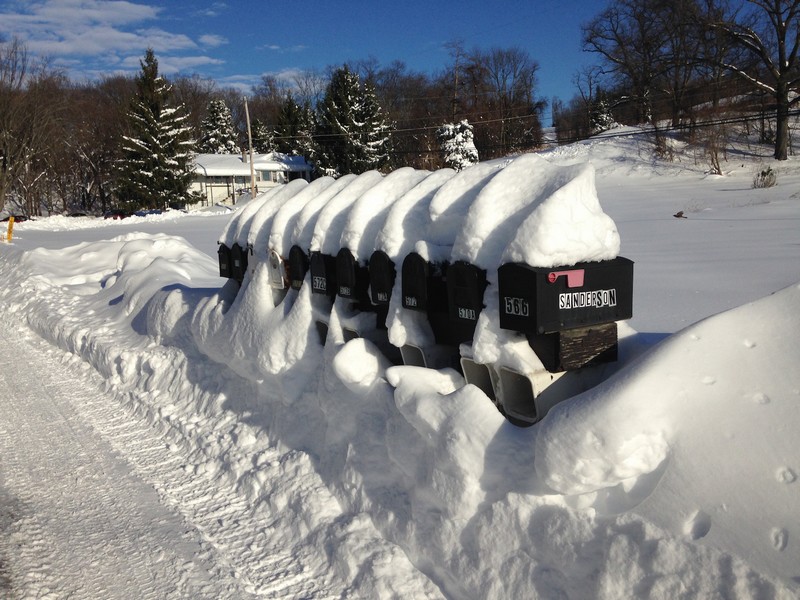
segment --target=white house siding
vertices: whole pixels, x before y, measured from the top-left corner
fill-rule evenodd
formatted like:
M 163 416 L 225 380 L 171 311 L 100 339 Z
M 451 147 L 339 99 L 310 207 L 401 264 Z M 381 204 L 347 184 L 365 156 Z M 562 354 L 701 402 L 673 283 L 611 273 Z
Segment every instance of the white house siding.
M 204 199 L 200 204 L 211 205 L 218 203 L 235 203 L 237 195 L 250 189 L 251 170 L 248 156 L 236 154 L 198 154 L 195 159 L 194 178 L 190 190 L 199 193 Z M 313 168 L 303 157 L 291 156 L 279 153 L 254 154 L 253 165 L 257 189 L 261 191 L 274 186 L 284 184 L 293 179 L 300 177 L 310 181 Z

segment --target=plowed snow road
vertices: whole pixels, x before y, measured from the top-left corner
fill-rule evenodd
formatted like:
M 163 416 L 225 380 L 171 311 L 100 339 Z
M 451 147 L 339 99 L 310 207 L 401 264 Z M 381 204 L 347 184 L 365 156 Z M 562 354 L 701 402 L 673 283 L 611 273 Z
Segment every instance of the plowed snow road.
M 99 599 L 300 597 L 317 598 L 331 597 L 324 577 L 314 577 L 302 558 L 275 546 L 263 533 L 263 524 L 241 498 L 226 496 L 185 467 L 185 460 L 154 431 L 133 417 L 113 398 L 103 392 L 97 374 L 34 335 L 27 328 L 8 328 L 7 319 L 0 319 L 5 331 L 0 359 L 0 599 L 56 598 Z
M 2 394 L 0 417 L 0 597 L 21 598 L 186 598 L 247 596 L 225 566 L 225 561 L 206 543 L 201 532 L 162 500 L 154 488 L 142 479 L 90 422 L 101 420 L 104 427 L 113 426 L 113 407 L 102 393 L 50 356 L 58 351 L 20 331 L 7 331 L 0 356 L 0 387 Z M 117 424 L 119 434 L 136 437 L 139 451 L 151 453 L 150 460 L 174 461 L 168 450 L 130 422 Z

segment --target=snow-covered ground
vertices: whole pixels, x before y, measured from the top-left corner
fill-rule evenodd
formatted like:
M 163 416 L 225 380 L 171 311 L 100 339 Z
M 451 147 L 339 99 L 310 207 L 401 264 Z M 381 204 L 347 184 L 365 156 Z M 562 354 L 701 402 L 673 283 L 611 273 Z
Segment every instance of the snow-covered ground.
M 294 184 L 228 214 L 174 214 L 115 222 L 80 218 L 53 218 L 16 225 L 13 244 L 0 244 L 0 316 L 5 350 L 0 366 L 0 596 L 64 598 L 659 598 L 794 598 L 800 594 L 800 366 L 800 163 L 778 163 L 776 188 L 752 189 L 757 158 L 731 153 L 725 176 L 707 176 L 698 162 L 676 147 L 676 162 L 653 162 L 641 137 L 615 137 L 474 167 L 461 173 L 402 170 L 385 177 Z M 286 250 L 294 240 L 328 252 L 343 241 L 361 258 L 375 246 L 398 258 L 413 249 L 430 258 L 464 258 L 485 267 L 490 285 L 473 347 L 461 349 L 479 361 L 512 364 L 534 360 L 518 338 L 492 325 L 498 309 L 490 293 L 499 261 L 524 259 L 546 266 L 619 254 L 634 260 L 634 318 L 620 326 L 620 357 L 603 383 L 556 406 L 542 422 L 523 430 L 506 422 L 486 395 L 454 371 L 392 365 L 367 338 L 344 343 L 344 326 L 366 329 L 367 321 L 338 299 L 330 312 L 308 288 L 276 294 L 268 285 L 267 248 Z M 218 277 L 217 239 L 255 242 L 256 253 L 242 287 Z M 431 341 L 426 324 L 393 301 L 387 322 L 393 343 Z M 328 343 L 319 344 L 314 320 L 328 319 Z

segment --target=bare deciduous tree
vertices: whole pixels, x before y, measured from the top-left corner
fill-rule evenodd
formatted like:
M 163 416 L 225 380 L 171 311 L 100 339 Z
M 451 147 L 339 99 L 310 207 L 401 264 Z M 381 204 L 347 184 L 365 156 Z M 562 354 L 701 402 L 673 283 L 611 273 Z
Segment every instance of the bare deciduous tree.
M 772 97 L 776 104 L 776 133 L 773 156 L 778 160 L 786 160 L 788 156 L 789 130 L 789 114 L 792 107 L 800 101 L 800 97 L 790 98 L 790 93 L 800 82 L 800 65 L 798 61 L 798 50 L 800 46 L 800 0 L 748 0 L 725 19 L 710 23 L 712 27 L 726 32 L 734 42 L 758 60 L 762 68 L 758 71 L 748 69 L 740 63 L 729 61 L 722 63 L 725 68 L 743 78 Z
M 57 75 L 48 69 L 44 62 L 32 62 L 23 43 L 16 38 L 0 45 L 0 210 L 4 207 L 8 195 L 15 186 L 22 186 L 23 190 L 29 189 L 30 183 L 38 180 L 37 173 L 43 163 L 51 140 L 49 135 L 54 121 L 58 116 L 52 105 L 62 97 L 59 93 L 52 97 L 52 83 Z

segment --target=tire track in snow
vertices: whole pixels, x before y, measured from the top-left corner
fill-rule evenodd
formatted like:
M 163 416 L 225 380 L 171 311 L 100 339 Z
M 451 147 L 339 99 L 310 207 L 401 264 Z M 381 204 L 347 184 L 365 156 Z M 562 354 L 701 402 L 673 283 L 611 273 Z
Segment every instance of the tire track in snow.
M 327 556 L 312 544 L 313 540 L 288 540 L 270 535 L 271 529 L 282 530 L 281 526 L 273 527 L 273 522 L 283 518 L 273 514 L 239 494 L 229 483 L 197 469 L 187 458 L 188 451 L 175 443 L 165 443 L 165 438 L 154 434 L 142 421 L 134 422 L 127 411 L 110 412 L 102 406 L 87 407 L 86 415 L 116 448 L 134 448 L 126 454 L 142 477 L 154 485 L 165 502 L 173 506 L 202 533 L 203 537 L 215 550 L 220 560 L 246 591 L 263 598 L 338 598 L 340 593 L 330 590 Z M 272 449 L 272 459 L 279 460 L 281 456 L 278 450 Z M 341 589 L 342 583 L 338 581 L 333 590 Z
M 2 506 L 0 557 L 4 557 L 3 578 L 12 598 L 65 598 L 246 598 L 235 578 L 215 563 L 216 555 L 210 550 L 197 530 L 161 502 L 154 489 L 131 471 L 130 465 L 87 423 L 74 407 L 109 402 L 42 351 L 42 341 L 36 349 L 13 328 L 6 328 L 5 351 L 0 358 L 0 385 L 3 391 L 0 419 L 0 496 Z
M 337 598 L 345 585 L 331 574 L 325 549 L 317 540 L 326 532 L 310 532 L 305 540 L 288 539 L 281 533 L 286 527 L 274 523 L 288 517 L 270 513 L 269 506 L 255 505 L 227 482 L 196 468 L 180 432 L 179 443 L 168 443 L 171 431 L 157 431 L 154 427 L 163 429 L 164 423 L 148 424 L 147 405 L 140 392 L 100 392 L 91 381 L 102 387 L 105 383 L 89 365 L 37 338 L 27 340 L 29 353 L 38 353 L 40 361 L 57 374 L 45 394 L 57 400 L 45 420 L 60 421 L 58 411 L 72 413 L 66 428 L 82 427 L 70 421 L 84 421 L 82 426 L 101 438 L 107 449 L 152 488 L 154 499 L 183 516 L 185 529 L 197 537 L 196 560 L 205 563 L 211 581 L 223 581 L 222 591 L 204 596 L 193 591 L 188 597 L 282 598 L 293 597 L 314 599 Z M 115 596 L 107 591 L 97 592 L 78 589 L 76 597 L 126 597 L 147 598 L 145 594 Z M 175 588 L 188 587 L 193 581 L 191 574 L 179 573 Z M 278 450 L 272 449 L 269 456 L 261 459 L 278 461 L 287 459 Z M 70 586 L 70 581 L 57 580 L 49 587 L 62 591 Z M 49 556 L 41 561 L 46 566 L 59 562 L 56 557 Z M 9 363 L 0 362 L 0 372 L 13 369 Z M 193 570 L 192 555 L 185 558 L 187 569 Z M 25 420 L 24 415 L 9 416 L 8 421 Z M 46 532 L 32 534 L 35 540 L 47 537 Z M 39 546 L 31 549 L 32 556 L 43 550 Z M 20 440 L 10 440 L 7 447 L 12 447 Z M 317 492 L 330 495 L 325 486 Z M 81 446 L 82 435 L 72 445 Z M 59 572 L 54 568 L 48 568 L 46 573 Z M 226 594 L 233 589 L 239 590 L 231 596 Z M 273 530 L 279 532 L 275 537 L 269 535 Z M 21 390 L 22 397 L 31 391 Z

